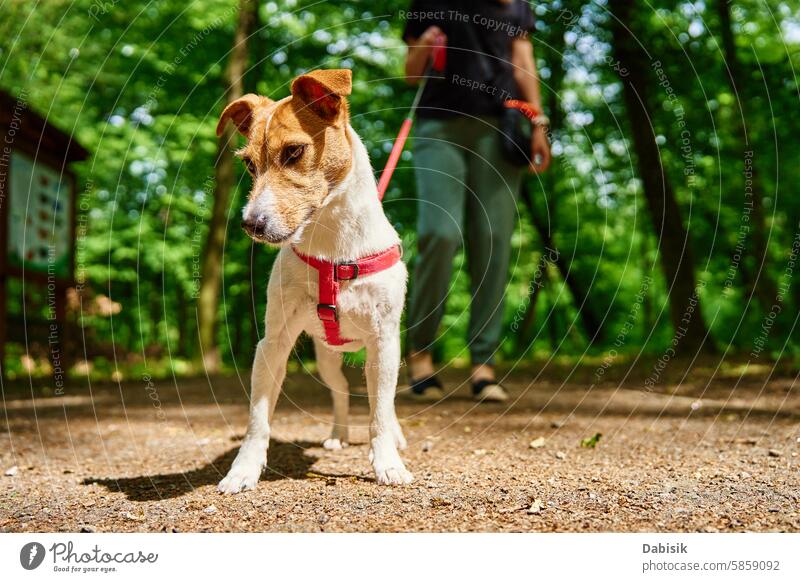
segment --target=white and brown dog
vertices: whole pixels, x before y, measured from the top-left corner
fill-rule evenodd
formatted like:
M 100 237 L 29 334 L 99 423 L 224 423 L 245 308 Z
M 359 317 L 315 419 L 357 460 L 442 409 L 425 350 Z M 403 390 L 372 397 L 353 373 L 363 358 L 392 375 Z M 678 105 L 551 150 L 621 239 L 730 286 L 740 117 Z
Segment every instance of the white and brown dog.
M 249 94 L 229 104 L 221 114 L 217 134 L 231 120 L 249 142 L 238 152 L 252 176 L 253 188 L 243 212 L 243 227 L 255 241 L 282 246 L 269 279 L 265 337 L 257 345 L 251 380 L 250 418 L 246 436 L 227 476 L 218 485 L 219 492 L 235 493 L 255 487 L 266 465 L 272 415 L 285 378 L 287 358 L 300 332 L 305 331 L 314 338 L 319 375 L 333 392 L 334 429 L 323 445 L 330 450 L 340 448 L 348 442 L 349 385 L 341 370 L 342 352 L 366 348 L 366 378 L 370 410 L 370 460 L 379 484 L 407 484 L 413 479 L 397 452 L 406 446 L 395 411 L 394 403 L 400 360 L 400 323 L 408 274 L 400 258 L 398 235 L 383 213 L 366 148 L 350 125 L 346 97 L 352 91 L 350 70 L 318 70 L 294 79 L 290 96 L 276 102 L 265 97 Z

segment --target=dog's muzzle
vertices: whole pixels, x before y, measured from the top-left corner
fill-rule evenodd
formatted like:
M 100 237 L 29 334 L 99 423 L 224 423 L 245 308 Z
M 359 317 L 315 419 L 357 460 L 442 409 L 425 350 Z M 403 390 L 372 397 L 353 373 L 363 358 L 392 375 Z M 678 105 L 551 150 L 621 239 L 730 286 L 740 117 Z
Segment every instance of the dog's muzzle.
M 253 238 L 260 239 L 265 238 L 267 227 L 267 217 L 263 213 L 254 218 L 249 218 L 242 221 L 241 225 L 247 234 Z
M 267 215 L 262 213 L 254 217 L 248 217 L 240 223 L 245 232 L 253 239 L 258 242 L 270 243 L 274 244 L 283 242 L 289 238 L 292 233 L 281 228 L 277 228 L 272 224 Z

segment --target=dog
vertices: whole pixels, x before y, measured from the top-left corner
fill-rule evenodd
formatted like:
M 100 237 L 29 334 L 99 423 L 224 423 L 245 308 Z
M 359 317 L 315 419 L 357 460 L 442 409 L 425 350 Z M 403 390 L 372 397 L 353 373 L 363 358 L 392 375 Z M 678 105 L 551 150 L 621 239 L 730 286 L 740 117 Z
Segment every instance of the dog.
M 257 344 L 251 379 L 250 417 L 246 435 L 229 472 L 217 486 L 221 493 L 233 494 L 255 488 L 266 465 L 272 418 L 285 376 L 287 359 L 298 336 L 304 331 L 313 338 L 319 374 L 332 392 L 334 423 L 332 434 L 322 445 L 327 449 L 339 449 L 348 443 L 349 386 L 341 368 L 343 352 L 366 348 L 365 372 L 370 410 L 369 435 L 369 458 L 378 484 L 403 485 L 414 480 L 397 451 L 407 445 L 393 406 L 401 357 L 400 323 L 407 285 L 407 270 L 400 258 L 400 238 L 383 212 L 367 150 L 350 124 L 347 97 L 352 91 L 351 70 L 317 70 L 297 77 L 291 84 L 291 95 L 278 101 L 249 93 L 225 107 L 217 127 L 218 137 L 230 121 L 248 141 L 238 153 L 252 177 L 253 187 L 243 211 L 242 227 L 254 241 L 281 247 L 268 282 L 265 337 Z

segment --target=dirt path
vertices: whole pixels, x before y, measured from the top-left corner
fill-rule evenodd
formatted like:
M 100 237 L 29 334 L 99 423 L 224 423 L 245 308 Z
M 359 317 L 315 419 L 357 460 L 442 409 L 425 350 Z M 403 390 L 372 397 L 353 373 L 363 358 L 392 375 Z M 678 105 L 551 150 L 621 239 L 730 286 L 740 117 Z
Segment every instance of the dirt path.
M 329 432 L 330 410 L 326 390 L 307 374 L 291 376 L 276 415 L 267 473 L 256 490 L 234 497 L 218 496 L 214 487 L 231 463 L 246 423 L 246 390 L 240 379 L 188 380 L 151 386 L 143 382 L 70 390 L 61 398 L 35 398 L 6 388 L 4 416 L 0 417 L 0 471 L 17 467 L 15 476 L 0 476 L 0 531 L 441 531 L 800 531 L 799 442 L 800 392 L 791 379 L 774 379 L 765 385 L 757 377 L 741 382 L 699 379 L 659 388 L 662 393 L 647 393 L 636 380 L 619 388 L 615 382 L 588 390 L 589 382 L 559 383 L 539 381 L 531 385 L 533 374 L 517 373 L 507 383 L 516 401 L 510 406 L 473 405 L 462 387 L 444 402 L 431 407 L 398 399 L 398 411 L 410 445 L 403 458 L 417 479 L 410 487 L 384 489 L 373 482 L 367 460 L 366 399 L 362 392 L 352 395 L 353 446 L 341 451 L 325 452 L 319 445 Z M 580 441 L 602 432 L 597 448 L 581 448 Z M 543 436 L 544 446 L 531 449 L 530 442 Z M 456 387 L 460 378 L 454 374 L 449 385 Z

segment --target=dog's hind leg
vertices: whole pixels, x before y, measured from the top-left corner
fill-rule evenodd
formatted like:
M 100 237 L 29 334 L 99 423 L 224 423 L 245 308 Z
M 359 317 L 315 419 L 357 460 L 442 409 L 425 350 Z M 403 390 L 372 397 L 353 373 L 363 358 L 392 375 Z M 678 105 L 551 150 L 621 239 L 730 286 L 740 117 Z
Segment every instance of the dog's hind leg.
M 300 330 L 296 323 L 291 328 L 289 323 L 283 323 L 283 316 L 276 331 L 268 316 L 266 337 L 258 343 L 254 360 L 251 378 L 251 390 L 250 413 L 248 429 L 238 453 L 227 476 L 219 483 L 218 490 L 223 493 L 235 493 L 255 487 L 266 465 L 272 415 L 285 377 L 287 360 Z
M 399 329 L 385 330 L 385 334 L 367 342 L 366 376 L 371 414 L 370 423 L 370 458 L 378 483 L 388 485 L 409 484 L 413 479 L 413 475 L 406 469 L 398 452 L 398 445 L 405 442 L 396 415 L 394 403 L 400 363 L 400 348 Z
M 322 340 L 314 338 L 315 351 L 318 370 L 322 379 L 331 391 L 333 404 L 334 422 L 331 436 L 323 442 L 324 448 L 332 450 L 344 448 L 348 444 L 349 432 L 348 418 L 349 410 L 349 387 L 348 382 L 341 369 L 342 361 L 342 354 L 327 348 Z

